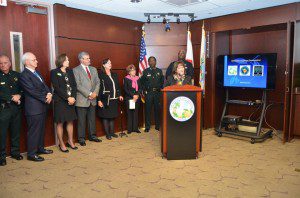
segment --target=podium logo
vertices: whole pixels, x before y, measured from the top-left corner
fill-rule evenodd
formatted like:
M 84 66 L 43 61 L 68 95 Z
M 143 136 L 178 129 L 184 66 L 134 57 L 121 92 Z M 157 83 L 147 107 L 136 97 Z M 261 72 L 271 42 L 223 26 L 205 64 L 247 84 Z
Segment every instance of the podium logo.
M 182 96 L 175 98 L 171 103 L 169 109 L 169 111 L 172 117 L 177 121 L 184 122 L 188 120 L 194 115 L 195 107 L 193 102 L 189 98 Z

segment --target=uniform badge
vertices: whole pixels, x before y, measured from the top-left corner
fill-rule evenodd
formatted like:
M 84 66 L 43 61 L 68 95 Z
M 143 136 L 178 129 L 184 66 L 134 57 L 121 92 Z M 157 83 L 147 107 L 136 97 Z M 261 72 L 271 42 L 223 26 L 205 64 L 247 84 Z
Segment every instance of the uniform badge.
M 18 78 L 16 77 L 13 79 L 16 81 L 18 81 Z

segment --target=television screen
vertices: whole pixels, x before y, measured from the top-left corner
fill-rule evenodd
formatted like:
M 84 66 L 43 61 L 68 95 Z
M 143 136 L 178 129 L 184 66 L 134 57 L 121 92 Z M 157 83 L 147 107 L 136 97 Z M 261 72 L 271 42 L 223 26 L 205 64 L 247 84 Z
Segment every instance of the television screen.
M 224 55 L 218 57 L 218 69 L 217 73 L 218 81 L 223 84 L 224 87 L 233 87 L 250 88 L 273 89 L 275 88 L 275 74 L 277 54 L 238 54 L 234 55 Z

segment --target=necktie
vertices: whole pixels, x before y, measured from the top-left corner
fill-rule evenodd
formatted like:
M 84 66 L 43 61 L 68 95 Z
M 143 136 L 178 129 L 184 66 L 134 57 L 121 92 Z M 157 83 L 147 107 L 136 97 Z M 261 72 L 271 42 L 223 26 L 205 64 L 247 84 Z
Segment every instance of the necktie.
M 91 80 L 91 76 L 90 72 L 86 66 L 85 69 L 86 67 L 86 71 L 90 80 Z
M 41 81 L 42 82 L 43 82 L 41 78 L 37 72 L 35 71 L 34 70 L 34 75 L 38 77 Z

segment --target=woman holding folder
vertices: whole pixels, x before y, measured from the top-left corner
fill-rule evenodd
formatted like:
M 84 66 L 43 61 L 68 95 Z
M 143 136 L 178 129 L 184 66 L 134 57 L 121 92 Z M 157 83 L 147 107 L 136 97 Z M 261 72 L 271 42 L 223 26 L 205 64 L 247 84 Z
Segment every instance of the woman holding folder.
M 98 115 L 102 120 L 107 139 L 110 140 L 114 137 L 116 138 L 118 137 L 114 132 L 114 123 L 116 116 L 117 118 L 119 114 L 118 107 L 118 100 L 123 101 L 123 98 L 120 93 L 120 88 L 117 74 L 112 72 L 111 70 L 112 66 L 111 59 L 107 58 L 102 61 L 102 65 L 101 70 L 99 74 L 100 84 L 100 88 L 98 96 L 98 106 L 100 107 L 98 110 Z
M 124 82 L 125 100 L 127 115 L 127 128 L 128 134 L 133 133 L 131 132 L 141 133 L 138 129 L 138 114 L 140 102 L 141 87 L 140 80 L 138 76 L 136 76 L 136 70 L 135 66 L 132 64 L 128 66 L 127 66 L 126 70 L 128 75 L 124 78 Z

